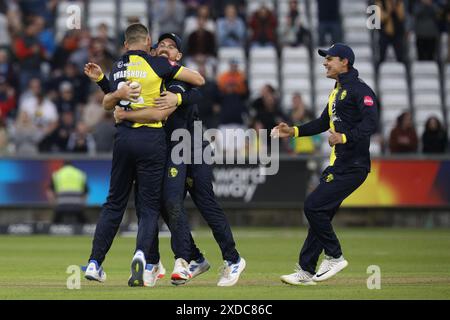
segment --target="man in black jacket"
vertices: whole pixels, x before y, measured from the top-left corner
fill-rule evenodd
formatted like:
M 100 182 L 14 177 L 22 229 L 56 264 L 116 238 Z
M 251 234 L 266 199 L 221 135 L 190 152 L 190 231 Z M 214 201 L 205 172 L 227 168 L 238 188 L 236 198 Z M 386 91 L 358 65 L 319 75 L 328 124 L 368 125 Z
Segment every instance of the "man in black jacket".
M 303 125 L 298 127 L 290 127 L 283 122 L 272 130 L 272 137 L 294 137 L 315 135 L 330 130 L 329 144 L 332 148 L 330 159 L 330 164 L 323 173 L 319 185 L 307 198 L 304 205 L 304 210 L 310 226 L 308 233 L 299 257 L 299 264 L 295 273 L 281 276 L 282 282 L 294 285 L 312 285 L 319 281 L 327 280 L 346 267 L 348 263 L 343 257 L 340 244 L 333 229 L 331 222 L 342 202 L 364 182 L 370 170 L 370 155 L 369 150 L 371 134 L 375 133 L 378 120 L 377 99 L 374 93 L 358 76 L 358 71 L 353 68 L 355 57 L 351 48 L 343 44 L 337 43 L 328 50 L 319 50 L 319 54 L 325 58 L 324 65 L 327 71 L 326 77 L 337 80 L 335 86 L 329 97 L 328 104 L 319 118 Z M 325 257 L 316 274 L 316 266 L 322 249 L 325 253 Z

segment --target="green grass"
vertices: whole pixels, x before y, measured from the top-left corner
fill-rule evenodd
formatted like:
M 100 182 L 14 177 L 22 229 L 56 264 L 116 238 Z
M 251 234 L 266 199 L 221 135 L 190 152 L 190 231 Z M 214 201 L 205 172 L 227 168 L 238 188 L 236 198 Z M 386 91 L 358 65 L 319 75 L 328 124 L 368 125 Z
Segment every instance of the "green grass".
M 108 277 L 107 282 L 103 284 L 89 282 L 82 277 L 80 290 L 69 290 L 66 286 L 67 277 L 66 268 L 70 265 L 84 264 L 90 252 L 92 239 L 88 237 L 14 236 L 0 236 L 0 299 L 262 299 L 266 300 L 287 299 L 450 299 L 450 232 L 446 230 L 380 229 L 337 229 L 349 266 L 334 278 L 313 287 L 295 287 L 282 284 L 279 279 L 280 275 L 292 272 L 297 260 L 299 249 L 306 235 L 306 229 L 259 228 L 255 229 L 234 228 L 238 250 L 247 261 L 247 268 L 236 286 L 227 288 L 217 288 L 218 270 L 222 262 L 220 252 L 210 232 L 206 230 L 196 231 L 194 235 L 198 244 L 212 265 L 210 271 L 193 280 L 185 286 L 173 287 L 167 277 L 161 280 L 152 288 L 127 288 L 130 262 L 135 242 L 133 238 L 117 237 L 104 264 Z M 381 269 L 381 290 L 367 290 L 368 265 L 378 265 Z M 160 242 L 162 260 L 169 274 L 173 265 L 168 238 L 162 238 Z

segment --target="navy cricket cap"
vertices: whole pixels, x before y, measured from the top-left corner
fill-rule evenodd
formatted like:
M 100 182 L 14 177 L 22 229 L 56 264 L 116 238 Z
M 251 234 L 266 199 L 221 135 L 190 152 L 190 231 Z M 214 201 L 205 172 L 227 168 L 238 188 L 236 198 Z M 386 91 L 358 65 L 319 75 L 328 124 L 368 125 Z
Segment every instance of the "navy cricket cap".
M 158 43 L 165 39 L 170 39 L 174 41 L 178 50 L 181 52 L 182 42 L 180 37 L 174 33 L 165 33 L 159 36 Z
M 349 65 L 353 66 L 355 59 L 355 55 L 352 49 L 348 46 L 344 44 L 340 43 L 337 43 L 333 45 L 327 50 L 319 49 L 318 51 L 319 55 L 325 57 L 328 55 L 334 57 L 339 57 L 343 59 L 348 59 Z

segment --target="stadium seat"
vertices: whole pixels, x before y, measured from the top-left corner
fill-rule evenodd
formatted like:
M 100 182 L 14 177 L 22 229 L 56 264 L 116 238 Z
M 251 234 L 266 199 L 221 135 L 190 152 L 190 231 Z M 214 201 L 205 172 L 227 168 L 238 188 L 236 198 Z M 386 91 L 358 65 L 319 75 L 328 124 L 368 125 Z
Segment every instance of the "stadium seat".
M 307 48 L 302 46 L 303 47 L 287 47 L 283 48 L 281 58 L 282 56 L 282 59 L 285 63 L 290 62 L 309 61 L 309 54 Z
M 432 61 L 416 61 L 412 63 L 411 73 L 413 78 L 416 77 L 434 77 L 438 78 L 439 76 L 439 72 L 437 63 Z
M 282 62 L 282 71 L 283 77 L 308 77 L 309 79 L 310 71 L 310 65 L 305 63 L 290 63 Z

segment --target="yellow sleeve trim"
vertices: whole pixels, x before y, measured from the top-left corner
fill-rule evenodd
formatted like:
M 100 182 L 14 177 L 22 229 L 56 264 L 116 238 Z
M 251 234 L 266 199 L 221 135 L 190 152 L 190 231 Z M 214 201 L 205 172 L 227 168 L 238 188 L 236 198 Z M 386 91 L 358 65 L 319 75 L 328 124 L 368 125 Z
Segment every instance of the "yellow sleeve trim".
M 180 73 L 184 68 L 182 65 L 180 68 L 174 76 L 173 79 L 177 79 L 177 78 Z
M 345 134 L 342 134 L 342 136 L 343 144 L 347 143 L 347 138 Z
M 178 93 L 176 94 L 178 99 L 177 103 L 177 107 L 178 106 L 182 104 L 182 97 L 181 93 Z
M 299 128 L 296 126 L 294 126 L 294 137 L 299 137 Z
M 101 81 L 104 77 L 105 75 L 102 73 L 96 80 L 95 82 L 97 82 Z

